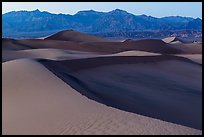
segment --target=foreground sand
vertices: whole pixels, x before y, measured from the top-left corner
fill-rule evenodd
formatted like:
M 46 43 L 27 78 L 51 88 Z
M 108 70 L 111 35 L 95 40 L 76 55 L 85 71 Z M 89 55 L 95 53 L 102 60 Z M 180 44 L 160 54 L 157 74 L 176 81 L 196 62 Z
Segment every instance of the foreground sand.
M 91 100 L 84 96 L 83 96 L 66 84 L 42 65 L 32 60 L 24 59 L 9 61 L 2 64 L 3 95 L 2 114 L 3 125 L 2 130 L 2 134 L 202 134 L 202 131 L 171 123 L 127 112 L 104 105 Z
M 42 60 L 38 60 L 56 75 L 79 92 L 92 99 L 103 104 L 139 114 L 160 119 L 166 121 L 183 125 L 198 129 L 202 129 L 202 104 L 202 85 L 201 83 L 202 79 L 201 75 L 202 71 L 201 65 L 183 57 L 179 57 L 166 55 L 158 55 L 154 56 L 121 56 L 101 57 L 82 59 L 58 61 Z
M 78 134 L 166 134 L 182 134 L 186 135 L 191 134 L 202 134 L 202 56 L 202 43 L 189 43 L 181 40 L 175 37 L 161 40 L 150 39 L 142 40 L 138 40 L 112 41 L 69 30 L 57 33 L 44 39 L 27 39 L 23 40 L 11 39 L 3 39 L 2 44 L 2 69 L 3 91 L 2 128 L 3 134 Z

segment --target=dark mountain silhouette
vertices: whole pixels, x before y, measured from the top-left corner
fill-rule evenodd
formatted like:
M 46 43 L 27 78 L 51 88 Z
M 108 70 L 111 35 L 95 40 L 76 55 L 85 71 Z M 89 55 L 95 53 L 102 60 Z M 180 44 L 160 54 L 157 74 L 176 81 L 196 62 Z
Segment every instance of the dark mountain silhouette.
M 127 12 L 123 10 L 118 9 L 108 12 L 98 12 L 93 10 L 81 11 L 73 15 L 65 14 L 54 14 L 44 11 L 40 12 L 38 9 L 33 11 L 14 11 L 6 13 L 2 15 L 2 21 L 3 37 L 19 35 L 24 35 L 28 36 L 36 33 L 37 35 L 41 34 L 45 36 L 62 30 L 73 29 L 81 32 L 92 33 L 118 33 L 141 32 L 146 32 L 146 31 L 150 32 L 171 31 L 191 30 L 202 31 L 202 20 L 198 18 L 196 19 L 189 17 L 172 16 L 168 17 L 158 18 L 150 16 L 144 15 L 135 15 Z

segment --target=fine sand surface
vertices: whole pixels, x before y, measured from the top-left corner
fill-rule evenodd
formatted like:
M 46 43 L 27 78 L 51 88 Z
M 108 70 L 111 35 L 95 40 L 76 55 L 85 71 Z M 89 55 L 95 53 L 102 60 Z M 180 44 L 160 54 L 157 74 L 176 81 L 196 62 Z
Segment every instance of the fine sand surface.
M 182 57 L 163 55 L 159 55 L 157 56 L 136 56 L 104 57 L 60 61 L 38 60 L 42 63 L 52 72 L 75 89 L 89 98 L 101 103 L 127 111 L 171 122 L 202 130 L 202 75 L 202 67 L 201 65 L 190 60 Z
M 128 51 L 133 51 L 131 50 L 138 51 L 142 51 L 155 53 L 166 54 L 202 54 L 202 44 L 193 43 L 191 44 L 168 44 L 164 42 L 161 40 L 147 40 L 149 39 L 143 40 L 132 40 L 121 42 L 95 42 L 79 43 L 71 41 L 49 40 L 51 39 L 42 40 L 44 39 L 29 39 L 21 40 L 7 39 L 3 39 L 2 44 L 2 49 L 5 50 L 14 50 L 14 51 L 18 50 L 39 49 L 45 49 L 49 48 L 56 49 L 73 50 L 78 51 L 95 52 L 101 54 L 111 54 Z
M 79 51 L 84 49 L 77 43 L 68 41 L 47 40 L 39 39 L 24 39 L 20 40 L 10 39 L 4 39 L 2 43 L 2 49 L 5 50 L 20 50 L 35 49 L 50 48 L 59 49 L 63 49 L 76 50 Z
M 139 40 L 135 41 L 115 42 L 96 42 L 78 43 L 70 41 L 51 40 L 45 39 L 47 40 L 37 39 L 29 39 L 21 40 L 7 39 L 3 39 L 2 45 L 2 49 L 5 50 L 17 50 L 38 49 L 47 48 L 62 49 L 69 50 L 82 51 L 93 52 L 106 54 L 110 54 L 133 50 L 151 52 L 155 53 L 168 54 L 186 54 L 180 49 L 172 47 L 174 46 L 169 46 L 161 40 Z
M 200 64 L 202 64 L 202 54 L 179 54 L 176 56 L 179 56 L 187 58 L 191 60 Z
M 183 53 L 182 50 L 175 48 L 172 47 L 167 44 L 161 40 L 149 39 L 146 39 L 142 40 L 130 40 L 122 42 L 91 42 L 83 44 L 80 44 L 84 47 L 87 48 L 92 51 L 101 52 L 112 53 L 116 53 L 121 52 L 134 50 L 141 51 L 151 52 L 155 53 L 168 54 L 179 54 Z
M 92 52 L 86 52 L 70 50 L 56 49 L 30 49 L 26 50 L 19 50 L 15 51 L 11 50 L 2 50 L 2 62 L 10 61 L 12 60 L 24 58 L 31 59 L 41 59 L 58 60 L 69 60 L 74 59 L 91 58 L 95 57 L 112 56 L 147 56 L 160 55 L 160 54 L 148 52 L 140 51 L 130 51 L 122 52 L 114 54 L 100 54 Z
M 181 40 L 176 37 L 168 37 L 161 40 L 164 41 L 166 43 L 175 43 L 173 42 L 179 43 L 183 43 L 185 42 Z
M 100 104 L 80 94 L 49 71 L 42 65 L 32 60 L 24 59 L 18 59 L 20 60 L 9 61 L 2 64 L 2 86 L 3 90 L 2 95 L 2 121 L 2 134 L 198 134 L 202 135 L 202 131 L 179 125 L 162 121 L 144 116 L 127 112 Z M 178 62 L 174 61 L 172 62 L 167 62 L 163 64 L 159 64 L 156 66 L 170 72 L 181 73 L 182 77 L 191 77 L 194 81 L 191 87 L 198 82 L 199 76 L 188 73 L 190 75 L 182 74 L 183 70 L 175 70 L 174 65 L 182 65 Z M 107 76 L 106 70 L 115 70 L 113 65 L 111 68 L 107 67 L 98 69 L 102 69 L 102 73 L 96 73 L 97 69 L 82 70 L 77 74 L 82 74 L 82 77 L 89 79 L 93 77 L 94 79 L 94 74 L 96 74 L 95 78 L 101 80 L 96 76 L 106 74 Z M 124 65 L 123 68 L 119 67 L 117 72 L 132 71 L 133 77 L 136 72 L 129 66 Z M 182 62 L 189 70 L 197 73 L 201 70 L 196 67 L 194 69 L 192 64 Z M 184 96 L 184 100 L 189 94 L 196 98 L 199 93 L 195 94 L 194 92 L 188 93 L 181 92 Z M 170 93 L 163 93 L 163 98 L 167 94 L 172 97 L 175 92 Z M 180 115 L 181 109 L 173 111 L 178 115 Z M 155 95 L 153 94 L 144 97 L 150 99 Z M 119 86 L 121 83 L 128 84 L 124 81 L 118 81 Z M 103 92 L 106 92 L 110 90 L 102 88 Z M 146 67 L 144 63 L 141 67 L 137 69 Z M 192 102 L 192 98 L 189 98 L 188 102 Z M 166 102 L 175 102 L 168 99 Z M 170 63 L 171 68 L 166 67 Z M 116 78 L 114 72 L 112 75 Z M 143 102 L 144 105 L 149 102 Z M 87 78 L 88 73 L 91 75 Z M 143 96 L 141 92 L 139 96 Z M 121 73 L 126 75 L 128 73 Z M 137 102 L 141 103 L 139 99 Z M 108 79 L 103 76 L 102 78 Z M 112 81 L 108 80 L 107 83 Z M 148 64 L 151 66 L 154 64 Z M 179 78 L 180 81 L 183 78 Z M 179 104 L 182 102 L 176 102 Z M 161 102 L 162 98 L 159 99 Z M 192 107 L 191 109 L 196 109 Z
M 172 37 L 168 37 L 161 40 L 164 41 L 166 43 L 172 43 L 170 44 L 175 43 L 183 44 L 186 43 L 192 43 L 189 41 L 183 40 L 174 36 Z
M 160 55 L 162 54 L 148 52 L 142 51 L 124 51 L 126 52 L 122 52 L 114 54 L 102 55 L 105 56 L 151 56 Z
M 177 43 L 179 44 L 171 44 L 170 46 L 173 48 L 178 49 L 182 51 L 183 52 L 179 54 L 184 54 L 182 53 L 187 54 L 202 54 L 202 44 L 195 43 L 187 44 L 181 44 Z
M 153 39 L 113 41 L 85 34 L 69 29 L 41 39 L 13 39 L 3 38 L 2 41 L 2 93 L 3 97 L 2 108 L 2 133 L 7 135 L 12 134 L 118 134 L 185 134 L 202 135 L 202 43 L 188 43 L 175 37 L 163 39 Z
M 54 49 L 50 49 L 51 48 L 47 49 L 37 49 L 19 50 L 18 51 L 4 50 L 2 52 L 2 61 L 4 62 L 12 60 L 24 58 L 33 59 L 41 59 L 39 58 L 54 60 L 63 60 L 83 58 L 95 57 L 99 56 L 98 54 L 89 52 L 76 51 L 72 50 Z
M 98 42 L 111 41 L 104 38 L 101 38 L 94 36 L 78 32 L 79 31 L 69 30 L 64 30 L 66 31 L 62 31 L 50 36 L 45 38 L 45 39 L 54 40 L 69 41 L 82 43 L 87 42 Z
M 175 41 L 176 39 L 176 37 L 168 37 L 161 40 L 164 41 L 166 43 L 170 43 Z

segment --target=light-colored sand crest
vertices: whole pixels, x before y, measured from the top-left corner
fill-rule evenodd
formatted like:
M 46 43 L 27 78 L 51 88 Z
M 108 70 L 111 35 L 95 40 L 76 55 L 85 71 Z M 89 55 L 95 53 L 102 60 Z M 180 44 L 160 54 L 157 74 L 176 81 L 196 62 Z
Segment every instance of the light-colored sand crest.
M 202 134 L 202 131 L 174 124 L 127 112 L 112 108 L 88 99 L 80 94 L 62 81 L 40 64 L 34 61 L 26 59 L 17 60 L 6 62 L 2 64 L 2 86 L 3 90 L 2 119 L 3 120 L 2 127 L 2 134 Z
M 167 43 L 170 43 L 174 41 L 175 41 L 176 37 L 168 37 L 161 40 L 165 42 Z
M 202 64 L 202 54 L 181 54 L 179 55 L 179 54 L 175 56 L 179 56 L 187 58 L 191 60 L 200 64 Z
M 153 56 L 160 55 L 162 54 L 149 52 L 141 51 L 124 51 L 126 52 L 115 53 L 117 54 L 106 55 L 109 56 Z
M 140 51 L 127 51 L 114 54 L 103 55 L 98 53 L 88 52 L 77 51 L 58 49 L 30 49 L 28 50 L 12 51 L 6 50 L 8 51 L 4 50 L 2 53 L 3 55 L 2 57 L 4 62 L 12 60 L 25 58 L 34 59 L 40 59 L 59 60 L 66 60 L 75 59 L 90 58 L 94 57 L 111 56 L 147 56 L 162 55 L 160 54 L 155 53 Z
M 165 42 L 165 43 L 178 44 L 183 44 L 184 41 L 174 36 L 175 37 L 168 37 L 161 40 Z
M 29 50 L 11 51 L 6 50 L 2 52 L 3 56 L 2 57 L 4 62 L 7 61 L 18 59 L 24 58 L 35 59 L 47 59 L 54 60 L 75 59 L 82 58 L 95 57 L 96 55 L 96 54 L 88 52 L 74 51 L 70 50 L 56 49 L 29 49 Z
M 170 43 L 172 44 L 184 44 L 182 42 L 177 40 L 178 41 L 174 41 Z

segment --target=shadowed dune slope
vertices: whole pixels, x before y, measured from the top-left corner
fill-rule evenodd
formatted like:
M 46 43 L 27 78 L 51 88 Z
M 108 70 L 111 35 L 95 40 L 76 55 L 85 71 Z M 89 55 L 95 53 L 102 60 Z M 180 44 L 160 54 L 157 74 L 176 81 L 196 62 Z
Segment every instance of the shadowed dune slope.
M 77 31 L 71 30 L 64 30 L 66 31 L 62 31 L 50 36 L 45 38 L 45 39 L 58 40 L 66 41 L 79 42 L 79 43 L 84 42 L 97 42 L 110 41 L 108 40 L 94 36 L 82 33 Z
M 201 106 L 202 102 L 202 88 L 201 79 L 202 69 L 201 65 L 186 58 L 166 55 L 158 55 L 160 56 L 130 57 L 101 57 L 95 58 L 60 61 L 38 60 L 51 71 L 68 84 L 82 94 L 89 98 L 104 104 L 127 111 L 159 119 L 170 122 L 179 124 L 198 129 L 202 129 L 202 110 Z
M 116 53 L 133 50 L 144 51 L 157 53 L 166 54 L 178 54 L 183 53 L 180 49 L 176 49 L 172 47 L 168 46 L 166 46 L 164 42 L 160 40 L 142 40 L 127 42 L 90 42 L 82 44 L 76 43 L 77 42 L 64 41 L 52 40 L 32 39 L 27 39 L 23 40 L 5 40 L 2 42 L 2 46 L 3 50 L 23 50 L 30 49 L 49 48 L 61 49 L 72 50 L 81 51 L 94 52 L 106 54 Z
M 106 54 L 116 53 L 133 50 L 151 52 L 155 53 L 168 54 L 201 54 L 202 52 L 202 44 L 194 44 L 196 43 L 188 44 L 167 44 L 161 40 L 151 40 L 151 39 L 132 41 L 134 40 L 122 42 L 91 42 L 80 44 L 75 42 L 67 41 L 50 40 L 34 39 L 17 40 L 13 39 L 2 39 L 2 50 L 23 50 L 32 49 L 47 48 L 62 49 L 79 51 L 94 52 Z
M 172 47 L 166 45 L 166 43 L 161 40 L 155 40 L 147 39 L 145 40 L 141 40 L 120 42 L 94 42 L 82 44 L 81 45 L 93 51 L 104 52 L 112 53 L 116 53 L 126 51 L 133 50 L 144 51 L 156 53 L 169 54 L 178 54 L 183 53 L 180 49 L 176 49 Z
M 31 49 L 29 46 L 21 45 L 18 44 L 15 42 L 19 40 L 12 39 L 8 39 L 2 38 L 2 50 L 22 50 Z
M 176 56 L 179 56 L 184 57 L 189 59 L 200 64 L 202 64 L 202 54 L 180 54 Z
M 183 53 L 188 54 L 202 54 L 202 44 L 190 43 L 192 44 L 175 44 L 169 45 L 173 48 L 178 49 L 182 51 Z
M 202 131 L 186 127 L 139 115 L 123 111 L 110 107 L 104 105 L 88 99 L 84 96 L 81 95 L 75 90 L 58 78 L 52 73 L 46 69 L 43 65 L 32 60 L 24 59 L 11 61 L 2 64 L 2 105 L 2 134 L 5 135 L 9 134 L 10 135 L 28 134 L 35 135 L 54 135 L 56 134 L 61 135 L 68 134 L 66 135 L 77 134 L 106 134 L 104 135 L 113 134 L 147 134 L 197 134 L 202 134 Z
M 71 50 L 58 49 L 48 48 L 47 49 L 43 48 L 41 49 L 36 49 L 20 50 L 16 51 L 10 50 L 3 50 L 2 53 L 2 61 L 4 62 L 13 60 L 18 59 L 24 58 L 31 59 L 41 59 L 39 58 L 54 60 L 64 60 L 77 59 L 84 58 L 97 57 L 101 55 L 94 53 L 86 52 Z M 144 54 L 142 53 L 136 53 L 136 55 L 139 54 Z M 121 54 L 123 54 L 122 52 Z M 146 54 L 148 54 L 147 52 Z
M 79 44 L 74 42 L 66 41 L 49 40 L 35 39 L 26 39 L 22 40 L 11 40 L 7 42 L 9 42 L 16 46 L 17 47 L 22 47 L 24 48 L 18 50 L 32 49 L 49 48 L 61 49 L 78 50 L 82 50 L 81 46 L 79 46 Z M 8 46 L 11 47 L 11 51 L 13 49 L 12 46 L 13 48 L 12 44 L 11 46 L 5 44 L 7 43 L 2 43 L 3 48 L 6 49 Z

